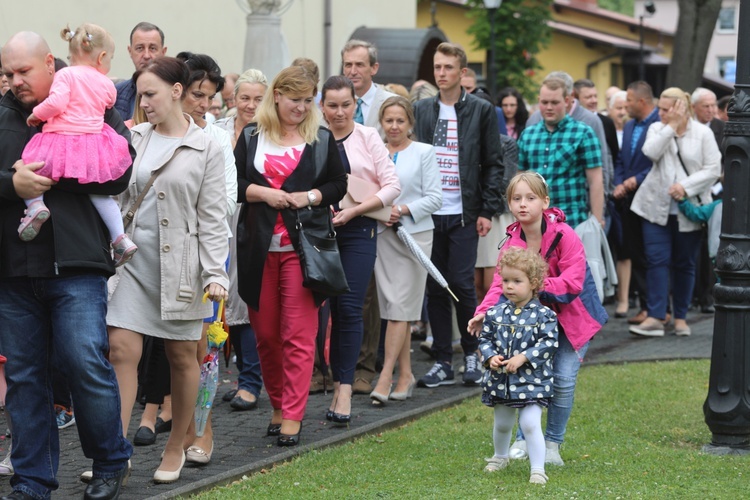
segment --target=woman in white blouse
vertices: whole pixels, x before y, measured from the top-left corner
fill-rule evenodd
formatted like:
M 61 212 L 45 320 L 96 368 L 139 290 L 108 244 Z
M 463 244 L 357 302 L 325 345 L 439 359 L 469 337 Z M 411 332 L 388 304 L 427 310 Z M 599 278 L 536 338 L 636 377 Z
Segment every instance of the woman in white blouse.
M 401 187 L 401 193 L 393 202 L 390 220 L 385 224 L 378 224 L 377 259 L 375 263 L 375 271 L 381 318 L 388 321 L 385 340 L 385 354 L 383 368 L 376 386 L 370 395 L 374 405 L 384 404 L 388 399 L 404 400 L 410 397 L 416 382 L 411 370 L 409 322 L 420 319 L 427 276 L 427 272 L 398 237 L 392 227 L 397 221 L 409 232 L 429 258 L 431 254 L 434 224 L 430 215 L 442 206 L 442 192 L 434 148 L 427 144 L 411 141 L 410 133 L 415 121 L 412 107 L 408 100 L 398 95 L 384 101 L 379 113 L 380 123 L 386 135 L 386 145 L 394 163 Z M 399 367 L 399 376 L 395 389 L 391 392 L 393 372 L 397 360 Z
M 711 130 L 693 119 L 690 95 L 678 88 L 669 88 L 661 94 L 658 105 L 661 122 L 650 125 L 642 150 L 653 162 L 653 166 L 636 193 L 630 209 L 643 218 L 642 230 L 648 271 L 647 276 L 648 292 L 647 302 L 648 316 L 641 324 L 630 326 L 630 332 L 641 336 L 663 336 L 671 281 L 675 332 L 679 336 L 690 336 L 690 329 L 685 320 L 695 281 L 695 265 L 701 237 L 701 225 L 688 220 L 678 209 L 678 201 L 687 198 L 698 205 L 711 202 L 710 188 L 720 175 L 721 155 Z

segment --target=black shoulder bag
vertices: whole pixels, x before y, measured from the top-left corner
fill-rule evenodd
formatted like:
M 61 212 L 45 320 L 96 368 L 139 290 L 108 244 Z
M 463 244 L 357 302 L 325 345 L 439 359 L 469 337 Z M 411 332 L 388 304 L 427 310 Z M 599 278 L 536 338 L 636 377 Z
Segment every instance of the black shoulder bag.
M 299 242 L 297 251 L 302 267 L 304 287 L 329 297 L 337 296 L 350 291 L 346 278 L 340 256 L 330 212 L 328 206 L 315 210 L 309 207 L 296 210 L 296 227 L 299 233 Z M 325 226 L 321 225 L 322 219 L 321 210 L 325 210 L 327 223 Z

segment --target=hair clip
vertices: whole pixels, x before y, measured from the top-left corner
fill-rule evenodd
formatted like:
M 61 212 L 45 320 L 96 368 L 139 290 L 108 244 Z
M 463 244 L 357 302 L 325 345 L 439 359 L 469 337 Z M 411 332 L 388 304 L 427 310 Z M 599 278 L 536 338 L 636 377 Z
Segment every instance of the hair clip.
M 69 41 L 73 39 L 75 35 L 75 32 L 71 31 L 68 31 L 66 34 L 66 39 Z
M 93 40 L 93 35 L 87 32 L 85 36 L 86 38 L 89 42 Z
M 547 183 L 544 177 L 539 173 L 535 171 L 533 172 L 531 172 L 540 178 L 540 179 L 543 183 L 545 187 L 547 187 Z

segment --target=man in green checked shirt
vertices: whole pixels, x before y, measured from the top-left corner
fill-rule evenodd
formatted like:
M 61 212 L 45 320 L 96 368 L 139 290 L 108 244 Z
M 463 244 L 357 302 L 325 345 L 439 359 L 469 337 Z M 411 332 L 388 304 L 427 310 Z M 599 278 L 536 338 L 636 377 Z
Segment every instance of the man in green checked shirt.
M 601 147 L 593 130 L 587 125 L 574 119 L 567 115 L 567 108 L 572 97 L 568 94 L 563 79 L 548 77 L 542 84 L 539 95 L 539 105 L 543 121 L 526 128 L 518 141 L 519 157 L 519 170 L 533 170 L 543 175 L 549 186 L 551 205 L 561 208 L 566 216 L 566 222 L 574 228 L 588 218 L 591 212 L 604 226 L 604 191 L 602 169 Z

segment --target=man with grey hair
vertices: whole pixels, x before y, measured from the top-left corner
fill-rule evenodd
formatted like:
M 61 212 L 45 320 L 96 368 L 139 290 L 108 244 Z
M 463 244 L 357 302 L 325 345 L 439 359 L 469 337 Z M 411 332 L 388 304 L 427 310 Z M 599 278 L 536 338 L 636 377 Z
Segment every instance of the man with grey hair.
M 66 375 L 74 404 L 81 447 L 85 456 L 93 462 L 93 478 L 85 490 L 84 499 L 116 499 L 127 475 L 132 446 L 123 436 L 120 415 L 120 400 L 115 372 L 107 359 L 108 341 L 106 323 L 107 301 L 107 280 L 115 271 L 106 228 L 90 201 L 90 194 L 117 195 L 127 188 L 131 167 L 119 178 L 108 182 L 81 184 L 75 179 L 61 178 L 57 183 L 34 172 L 42 166 L 41 162 L 25 164 L 20 158 L 26 144 L 40 129 L 26 125 L 33 108 L 48 97 L 55 73 L 54 58 L 46 41 L 37 33 L 21 32 L 12 36 L 2 49 L 2 69 L 11 86 L 0 102 L 0 290 L 0 345 L 8 360 L 5 371 L 8 384 L 6 407 L 13 425 L 11 462 L 16 472 L 10 481 L 13 492 L 4 499 L 48 498 L 58 487 L 57 475 L 60 449 L 50 376 L 53 361 Z M 23 200 L 43 195 L 53 215 L 32 241 L 22 242 L 15 229 L 26 208 Z M 128 141 L 131 136 L 116 111 L 108 108 L 103 120 Z M 136 152 L 130 147 L 131 158 Z
M 379 67 L 377 59 L 377 48 L 369 42 L 353 39 L 347 42 L 341 51 L 343 75 L 352 81 L 357 99 L 354 121 L 366 126 L 375 127 L 383 138 L 384 133 L 380 125 L 378 116 L 381 105 L 386 99 L 395 95 L 387 91 L 383 87 L 373 83 L 373 77 L 377 74 Z
M 696 266 L 696 278 L 693 301 L 697 303 L 703 313 L 714 313 L 712 289 L 716 281 L 708 253 L 707 233 L 705 227 L 702 231 L 701 245 Z M 716 117 L 718 109 L 716 94 L 710 90 L 702 87 L 697 87 L 691 95 L 691 100 L 696 120 L 710 128 L 720 149 L 723 137 L 725 123 Z M 717 196 L 721 190 L 717 189 Z M 722 186 L 718 182 L 716 186 Z
M 612 183 L 613 175 L 613 164 L 607 143 L 604 129 L 600 120 L 596 115 L 582 106 L 577 99 L 571 98 L 568 104 L 567 113 L 570 117 L 587 125 L 592 128 L 597 138 L 601 149 L 602 167 L 602 171 L 604 186 L 604 200 L 608 199 L 613 189 Z M 561 71 L 554 71 L 547 75 L 546 79 L 553 78 L 559 78 L 565 82 L 566 90 L 566 95 L 572 96 L 574 91 L 574 80 L 568 73 Z M 542 115 L 538 110 L 529 117 L 525 128 L 527 128 L 542 121 Z
M 710 128 L 714 134 L 717 144 L 721 148 L 724 130 L 724 122 L 716 117 L 718 109 L 716 94 L 709 89 L 697 87 L 692 94 L 691 100 L 696 120 Z

